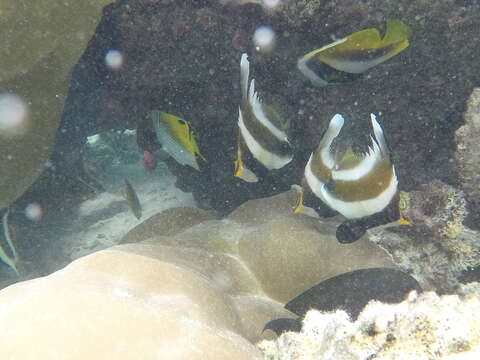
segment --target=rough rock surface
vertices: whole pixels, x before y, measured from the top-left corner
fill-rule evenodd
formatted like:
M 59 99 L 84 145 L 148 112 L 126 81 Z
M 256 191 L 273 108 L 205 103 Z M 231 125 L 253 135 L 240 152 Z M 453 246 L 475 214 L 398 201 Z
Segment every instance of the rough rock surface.
M 467 105 L 467 109 L 464 115 L 465 124 L 456 131 L 455 136 L 457 147 L 455 154 L 456 165 L 458 169 L 462 189 L 466 194 L 470 206 L 472 221 L 478 229 L 480 226 L 480 144 L 478 140 L 480 137 L 480 88 L 475 88 L 469 98 Z
M 350 360 L 379 359 L 413 359 L 422 360 L 439 359 L 460 360 L 475 359 L 480 356 L 480 324 L 477 319 L 480 308 L 480 285 L 475 282 L 461 288 L 457 295 L 440 296 L 430 291 L 419 296 L 414 292 L 402 303 L 393 305 L 371 302 L 359 316 L 355 322 L 351 322 L 346 313 L 342 311 L 331 313 L 321 313 L 317 311 L 310 311 L 304 320 L 302 333 L 285 333 L 275 341 L 263 341 L 259 346 L 264 352 L 266 359 L 273 360 L 287 359 Z
M 63 269 L 46 277 L 15 284 L 0 291 L 0 326 L 2 355 L 14 359 L 55 358 L 60 352 L 63 359 L 101 359 L 105 358 L 128 359 L 134 358 L 153 359 L 168 355 L 168 359 L 254 359 L 262 356 L 252 343 L 261 339 L 263 326 L 274 318 L 294 316 L 282 307 L 284 303 L 321 280 L 354 269 L 383 266 L 393 267 L 390 257 L 374 244 L 362 240 L 350 245 L 337 244 L 334 224 L 290 213 L 296 197 L 295 190 L 274 197 L 247 202 L 225 220 L 205 220 L 205 214 L 197 211 L 197 216 L 204 221 L 187 228 L 183 222 L 165 221 L 170 215 L 153 217 L 162 220 L 152 233 L 152 221 L 146 221 L 129 234 L 128 241 L 133 242 L 95 253 L 75 261 Z M 194 216 L 195 212 L 181 209 L 179 214 Z
M 249 53 L 253 76 L 261 93 L 285 100 L 287 111 L 297 134 L 293 142 L 298 150 L 290 173 L 277 182 L 289 185 L 299 181 L 306 157 L 317 144 L 332 115 L 340 111 L 352 122 L 351 138 L 363 144 L 370 131 L 368 120 L 371 111 L 379 114 L 390 146 L 402 189 L 410 190 L 435 178 L 454 185 L 458 179 L 454 160 L 455 130 L 462 125 L 466 99 L 479 81 L 479 66 L 475 59 L 480 57 L 477 32 L 480 20 L 480 6 L 474 2 L 442 1 L 357 1 L 347 0 L 283 1 L 275 11 L 264 11 L 262 7 L 249 1 L 220 1 L 226 6 L 221 6 L 215 1 L 158 1 L 130 0 L 116 3 L 110 7 L 108 13 L 73 74 L 72 90 L 67 103 L 64 119 L 68 128 L 90 131 L 101 128 L 134 127 L 146 110 L 157 108 L 179 115 L 191 121 L 203 153 L 208 160 L 208 169 L 198 177 L 189 172 L 178 172 L 185 189 L 194 193 L 198 201 L 206 207 L 230 211 L 238 204 L 255 197 L 267 196 L 286 189 L 276 184 L 253 189 L 234 181 L 232 174 L 239 100 L 238 63 L 242 52 Z M 370 27 L 384 30 L 386 19 L 399 18 L 412 28 L 411 46 L 401 54 L 370 70 L 357 82 L 314 89 L 296 68 L 297 60 L 306 53 L 351 33 Z M 271 26 L 276 35 L 275 48 L 269 55 L 257 52 L 252 41 L 254 30 L 265 24 Z M 121 71 L 106 71 L 101 55 L 111 48 L 119 49 L 126 55 Z M 66 144 L 73 144 L 86 134 L 63 135 Z
M 369 239 L 386 249 L 393 257 L 398 266 L 405 271 L 411 274 L 421 283 L 423 288 L 443 292 L 451 292 L 457 287 L 461 272 L 472 270 L 480 265 L 480 233 L 468 227 L 464 224 L 468 214 L 464 192 L 437 180 L 430 183 L 422 185 L 416 190 L 408 193 L 402 193 L 402 211 L 404 218 L 410 222 L 410 226 L 405 226 L 390 228 L 376 228 L 367 232 Z
M 22 194 L 35 180 L 44 166 L 52 149 L 55 134 L 60 118 L 60 114 L 66 95 L 68 76 L 70 69 L 80 55 L 93 33 L 101 14 L 101 8 L 112 0 L 93 0 L 62 2 L 47 0 L 36 1 L 29 5 L 15 0 L 2 1 L 2 15 L 0 19 L 0 30 L 2 46 L 0 52 L 2 63 L 0 71 L 0 94 L 6 92 L 12 93 L 20 97 L 27 109 L 25 130 L 15 136 L 0 136 L 0 209 L 8 205 Z

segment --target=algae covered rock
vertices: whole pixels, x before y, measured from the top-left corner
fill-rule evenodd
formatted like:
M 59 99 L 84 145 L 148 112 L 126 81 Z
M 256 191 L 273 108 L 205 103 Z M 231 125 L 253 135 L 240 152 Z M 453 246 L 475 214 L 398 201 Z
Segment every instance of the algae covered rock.
M 323 313 L 313 310 L 307 313 L 301 333 L 288 332 L 282 335 L 275 341 L 265 341 L 259 344 L 267 359 L 334 359 L 338 360 L 391 359 L 476 359 L 480 354 L 480 323 L 476 320 L 480 307 L 480 287 L 477 282 L 461 287 L 457 295 L 439 296 L 431 291 L 418 296 L 414 291 L 404 302 L 397 304 L 384 304 L 372 301 L 360 314 L 356 321 L 351 321 L 345 312 Z
M 402 194 L 401 208 L 404 218 L 410 222 L 410 226 L 403 226 L 395 228 L 379 228 L 370 230 L 367 235 L 371 240 L 386 249 L 393 257 L 399 267 L 415 276 L 425 289 L 436 290 L 442 292 L 452 292 L 458 285 L 459 277 L 462 271 L 474 269 L 480 265 L 480 233 L 465 224 L 468 213 L 465 194 L 452 186 L 437 180 L 430 183 L 421 185 L 417 190 Z
M 478 140 L 480 137 L 480 88 L 475 88 L 467 101 L 467 109 L 464 115 L 465 124 L 456 131 L 455 136 L 457 147 L 455 155 L 456 163 L 459 173 L 462 190 L 466 193 L 468 202 L 470 203 L 471 215 L 476 224 L 476 227 L 480 228 L 480 144 Z
M 64 2 L 41 0 L 27 4 L 14 0 L 6 0 L 1 4 L 0 32 L 2 36 L 0 80 L 0 98 L 2 98 L 2 113 L 5 114 L 5 107 L 12 107 L 3 101 L 6 93 L 14 94 L 19 100 L 25 114 L 23 118 L 23 131 L 10 136 L 2 131 L 0 138 L 0 208 L 7 206 L 18 197 L 31 185 L 45 165 L 52 149 L 55 134 L 66 93 L 70 68 L 77 61 L 94 31 L 101 14 L 101 8 L 112 0 L 92 0 Z

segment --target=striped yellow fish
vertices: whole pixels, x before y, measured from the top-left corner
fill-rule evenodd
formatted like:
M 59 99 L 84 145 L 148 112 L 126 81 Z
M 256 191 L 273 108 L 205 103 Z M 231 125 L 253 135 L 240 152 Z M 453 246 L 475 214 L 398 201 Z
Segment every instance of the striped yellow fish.
M 371 28 L 354 33 L 321 48 L 310 52 L 304 56 L 299 60 L 297 65 L 300 71 L 316 86 L 323 86 L 333 83 L 353 81 L 358 75 L 398 54 L 409 46 L 409 39 L 411 31 L 408 25 L 399 20 L 391 20 L 387 22 L 385 35 L 382 39 L 379 29 Z
M 196 141 L 189 123 L 185 120 L 177 116 L 165 112 L 154 110 L 149 113 L 158 141 L 164 150 L 180 164 L 190 166 L 196 170 L 200 170 L 198 162 L 199 158 L 206 161 L 200 152 L 199 148 Z

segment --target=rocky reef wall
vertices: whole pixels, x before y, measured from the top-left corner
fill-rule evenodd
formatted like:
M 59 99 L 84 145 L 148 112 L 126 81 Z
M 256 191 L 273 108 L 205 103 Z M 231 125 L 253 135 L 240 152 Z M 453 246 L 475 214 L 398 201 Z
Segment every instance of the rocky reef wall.
M 77 61 L 91 37 L 101 16 L 101 9 L 111 0 L 90 0 L 78 2 L 61 2 L 42 0 L 28 4 L 13 0 L 2 1 L 2 16 L 0 20 L 0 31 L 2 35 L 0 81 L 3 112 L 6 106 L 4 96 L 9 93 L 19 97 L 21 109 L 24 113 L 20 131 L 10 136 L 7 131 L 0 135 L 0 208 L 5 207 L 20 196 L 32 184 L 44 167 L 53 148 L 53 144 L 68 86 L 69 73 L 73 64 Z

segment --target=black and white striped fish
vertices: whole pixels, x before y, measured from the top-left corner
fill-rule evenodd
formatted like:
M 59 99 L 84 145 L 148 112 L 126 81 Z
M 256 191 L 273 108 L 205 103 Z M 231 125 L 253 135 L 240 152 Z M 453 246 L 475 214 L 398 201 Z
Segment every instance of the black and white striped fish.
M 257 176 L 247 168 L 244 162 L 244 156 L 247 152 L 259 163 L 267 170 L 276 170 L 282 168 L 292 160 L 293 156 L 293 149 L 289 141 L 287 134 L 289 123 L 282 118 L 272 105 L 264 103 L 255 89 L 255 80 L 253 79 L 249 82 L 250 65 L 246 54 L 242 54 L 240 65 L 240 76 L 242 97 L 242 101 L 239 111 L 238 125 L 239 131 L 237 147 L 237 156 L 235 162 L 235 176 L 239 177 L 247 181 L 252 182 L 258 181 Z
M 398 181 L 394 166 L 391 162 L 389 152 L 382 129 L 374 114 L 370 115 L 374 136 L 370 136 L 371 142 L 367 152 L 363 154 L 354 153 L 350 147 L 340 155 L 332 152 L 332 143 L 339 134 L 344 124 L 344 119 L 340 114 L 336 114 L 331 120 L 329 126 L 318 147 L 311 155 L 305 168 L 301 194 L 295 212 L 300 212 L 304 192 L 309 191 L 330 208 L 341 214 L 349 220 L 365 219 L 382 212 L 398 197 Z M 376 219 L 374 226 L 391 221 L 395 221 L 398 216 L 398 206 L 394 206 L 394 214 L 384 219 Z M 359 230 L 357 235 L 362 235 L 370 224 L 362 223 L 363 232 Z M 353 242 L 356 238 L 347 238 L 338 240 L 342 242 Z

